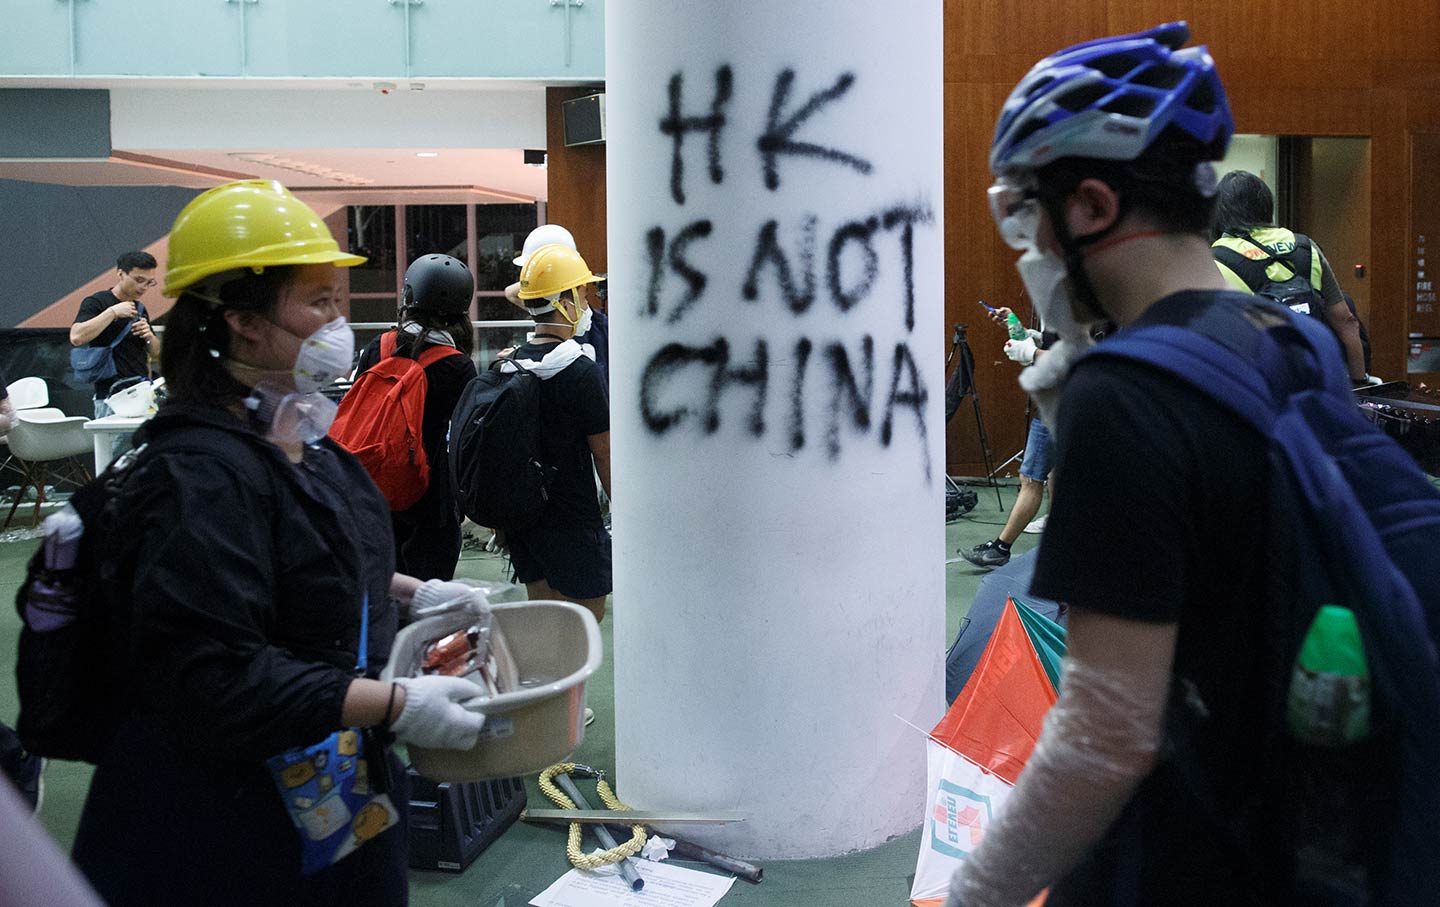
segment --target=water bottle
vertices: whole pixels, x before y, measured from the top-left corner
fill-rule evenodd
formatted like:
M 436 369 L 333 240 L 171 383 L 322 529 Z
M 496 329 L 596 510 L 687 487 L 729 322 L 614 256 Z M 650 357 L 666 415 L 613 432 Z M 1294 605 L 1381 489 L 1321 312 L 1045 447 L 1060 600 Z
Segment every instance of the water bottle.
M 1006 323 L 1007 329 L 1010 339 L 1017 341 L 1021 341 L 1027 338 L 1028 335 L 1026 329 L 1013 311 L 1006 316 Z
M 1304 639 L 1293 670 L 1287 700 L 1287 725 L 1292 736 L 1301 742 L 1322 746 L 1341 746 L 1365 740 L 1370 735 L 1370 677 L 1357 622 L 1351 610 L 1333 605 L 1325 605 L 1319 609 Z

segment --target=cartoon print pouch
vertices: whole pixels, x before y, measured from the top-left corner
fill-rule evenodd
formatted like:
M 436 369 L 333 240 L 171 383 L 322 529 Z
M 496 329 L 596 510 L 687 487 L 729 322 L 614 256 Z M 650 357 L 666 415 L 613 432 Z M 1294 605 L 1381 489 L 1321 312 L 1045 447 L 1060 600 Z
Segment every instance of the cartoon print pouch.
M 350 728 L 332 733 L 319 743 L 286 751 L 265 761 L 284 803 L 299 832 L 302 848 L 302 872 L 309 876 L 334 864 L 399 821 L 399 816 L 388 793 L 389 764 L 385 749 L 375 736 L 359 728 Z M 362 617 L 356 671 L 357 676 L 364 676 L 367 665 L 368 633 L 368 592 L 362 600 Z
M 334 864 L 399 821 L 399 816 L 388 793 L 380 792 L 372 782 L 370 761 L 361 750 L 364 734 L 357 728 L 335 732 L 313 746 L 294 749 L 268 759 L 266 764 L 300 836 L 302 847 L 302 872 L 308 876 Z

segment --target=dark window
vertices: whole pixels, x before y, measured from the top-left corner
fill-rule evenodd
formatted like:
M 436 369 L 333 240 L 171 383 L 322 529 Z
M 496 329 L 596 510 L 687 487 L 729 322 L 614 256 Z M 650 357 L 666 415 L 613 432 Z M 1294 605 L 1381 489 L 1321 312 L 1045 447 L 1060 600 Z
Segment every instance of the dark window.
M 525 238 L 538 225 L 535 205 L 517 204 L 476 205 L 477 259 L 476 265 L 477 291 L 500 291 L 518 279 L 519 272 L 512 260 L 522 251 Z
M 466 263 L 468 256 L 466 212 L 464 205 L 417 205 L 405 207 L 405 218 L 407 237 L 407 257 L 406 266 L 425 255 L 434 253 L 445 254 Z
M 351 206 L 348 210 L 348 252 L 367 257 L 365 263 L 350 269 L 350 293 L 395 293 L 397 284 L 396 262 L 395 211 L 394 206 Z

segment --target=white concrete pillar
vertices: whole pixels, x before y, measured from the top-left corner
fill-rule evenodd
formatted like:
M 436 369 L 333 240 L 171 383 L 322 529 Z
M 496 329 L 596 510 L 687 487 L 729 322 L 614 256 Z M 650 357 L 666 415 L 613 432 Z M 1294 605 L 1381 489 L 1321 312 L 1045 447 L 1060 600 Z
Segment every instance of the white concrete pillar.
M 609 0 L 606 11 L 608 212 L 614 486 L 617 769 L 621 799 L 646 808 L 740 810 L 750 821 L 726 828 L 687 828 L 686 833 L 727 851 L 759 858 L 819 857 L 866 849 L 920 824 L 925 785 L 924 738 L 904 721 L 929 729 L 943 710 L 944 543 L 941 1 L 925 0 L 834 4 L 800 0 Z

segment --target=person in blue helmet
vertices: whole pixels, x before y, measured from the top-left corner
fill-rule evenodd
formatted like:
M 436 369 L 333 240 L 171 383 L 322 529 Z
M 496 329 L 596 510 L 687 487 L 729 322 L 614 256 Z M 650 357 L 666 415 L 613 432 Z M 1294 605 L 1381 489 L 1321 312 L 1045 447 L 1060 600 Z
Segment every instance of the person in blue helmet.
M 1287 309 L 1231 290 L 1215 266 L 1208 244 L 1216 181 L 1213 166 L 1225 153 L 1234 129 L 1226 94 L 1206 47 L 1187 47 L 1189 27 L 1175 22 L 1138 34 L 1100 39 L 1061 50 L 1037 63 L 1008 96 L 998 120 L 990 158 L 992 212 L 1005 242 L 1023 253 L 1016 266 L 1041 319 L 1061 339 L 1020 378 L 1055 434 L 1057 475 L 1065 488 L 1053 501 L 1030 592 L 1070 605 L 1068 647 L 1057 702 L 1005 807 L 952 881 L 950 906 L 1023 905 L 1048 887 L 1048 907 L 1081 904 L 1295 904 L 1294 791 L 1288 786 L 1274 693 L 1290 672 L 1275 643 L 1284 608 L 1269 581 L 1278 569 L 1259 540 L 1270 520 L 1266 439 L 1213 399 L 1170 375 L 1115 357 L 1088 356 L 1090 325 L 1109 320 L 1120 329 L 1155 323 L 1189 328 L 1201 314 L 1247 319 L 1295 319 Z M 1182 708 L 1196 717 L 1178 739 L 1172 723 Z M 1180 748 L 1191 756 L 1183 766 L 1173 756 Z

